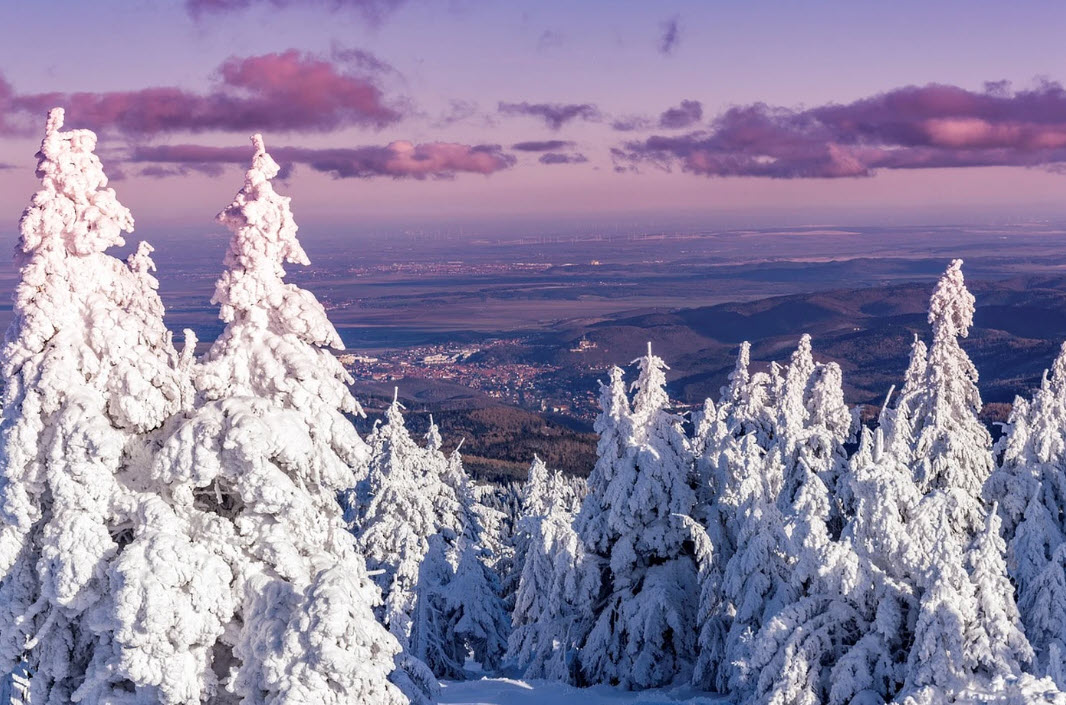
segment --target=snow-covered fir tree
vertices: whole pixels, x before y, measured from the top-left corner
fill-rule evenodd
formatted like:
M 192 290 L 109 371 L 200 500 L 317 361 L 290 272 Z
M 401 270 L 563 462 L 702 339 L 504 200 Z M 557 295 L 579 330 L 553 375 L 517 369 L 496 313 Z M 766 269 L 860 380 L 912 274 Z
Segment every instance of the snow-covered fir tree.
M 535 457 L 523 495 L 523 511 L 519 519 L 518 534 L 523 537 L 522 568 L 512 619 L 513 629 L 509 638 L 507 660 L 519 667 L 526 677 L 572 680 L 574 658 L 579 639 L 587 630 L 587 616 L 591 608 L 590 601 L 598 587 L 597 578 L 588 568 L 583 546 L 572 527 L 577 499 L 572 485 L 559 471 L 550 471 L 539 458 Z
M 150 591 L 155 578 L 146 572 L 123 573 L 123 551 L 143 522 L 138 505 L 147 500 L 135 461 L 147 435 L 185 404 L 188 386 L 162 318 L 163 310 L 152 274 L 151 248 L 143 242 L 126 263 L 106 253 L 134 228 L 131 214 L 117 199 L 94 152 L 97 137 L 88 130 L 63 131 L 64 111 L 51 110 L 36 167 L 41 186 L 22 216 L 16 258 L 20 270 L 11 325 L 2 351 L 3 415 L 0 424 L 0 652 L 9 671 L 19 662 L 30 677 L 30 700 L 35 703 L 90 702 L 136 702 L 160 697 L 156 688 L 164 678 L 172 688 L 181 690 L 203 661 L 196 649 L 177 658 L 170 673 L 146 673 L 127 657 L 125 643 L 146 627 L 116 591 L 126 583 L 131 590 Z
M 929 320 L 934 338 L 924 365 L 912 357 L 907 379 L 891 423 L 890 451 L 908 465 L 915 486 L 904 491 L 911 496 L 902 503 L 910 511 L 903 527 L 903 566 L 920 601 L 902 694 L 919 702 L 934 698 L 950 698 L 965 689 L 1018 678 L 1031 659 L 1032 649 L 1018 627 L 1015 597 L 1007 581 L 998 521 L 988 517 L 993 510 L 982 498 L 981 492 L 993 469 L 990 435 L 978 418 L 981 406 L 976 369 L 958 342 L 968 334 L 973 319 L 974 299 L 965 286 L 959 260 L 953 261 L 938 283 L 930 299 Z M 1036 681 L 1026 675 L 1020 688 Z M 987 656 L 995 648 L 996 658 Z M 923 352 L 916 343 L 915 354 Z
M 414 701 L 432 697 L 437 687 L 432 677 L 463 678 L 472 659 L 487 671 L 496 668 L 506 647 L 509 621 L 501 600 L 499 579 L 491 567 L 491 552 L 483 541 L 482 512 L 457 450 L 445 457 L 438 428 L 431 423 L 425 448 L 417 445 L 407 430 L 397 396 L 387 410 L 385 423 L 377 427 L 371 437 L 371 461 L 364 488 L 365 508 L 356 522 L 359 543 L 386 599 L 378 614 L 404 648 L 396 678 Z
M 441 621 L 441 593 L 452 572 L 442 556 L 433 556 L 443 564 L 432 570 L 423 565 L 430 550 L 430 538 L 439 532 L 441 512 L 454 513 L 458 509 L 454 496 L 439 479 L 444 466 L 426 467 L 432 459 L 412 439 L 405 425 L 397 395 L 385 413 L 385 423 L 376 427 L 370 438 L 371 458 L 365 481 L 365 509 L 357 519 L 359 547 L 384 597 L 383 603 L 377 610 L 380 619 L 405 650 L 398 658 L 398 668 L 392 678 L 413 701 L 427 700 L 436 695 L 437 687 L 433 675 L 425 661 L 432 658 Z
M 578 524 L 586 549 L 596 556 L 601 574 L 601 599 L 597 601 L 594 624 L 582 647 L 580 659 L 583 677 L 591 682 L 616 683 L 628 688 L 651 687 L 690 677 L 696 651 L 697 568 L 688 526 L 681 517 L 690 517 L 695 503 L 694 472 L 690 449 L 678 416 L 668 411 L 664 362 L 652 353 L 650 347 L 647 355 L 639 360 L 640 371 L 631 410 L 616 427 L 611 417 L 627 406 L 613 399 L 617 392 L 617 375 L 603 394 L 608 397 L 599 426 L 617 433 L 617 440 L 605 445 L 600 474 L 590 486 L 587 500 L 604 515 L 604 521 Z
M 321 703 L 399 703 L 407 701 L 389 679 L 400 644 L 375 620 L 373 609 L 382 599 L 344 522 L 336 494 L 354 484 L 356 472 L 366 462 L 367 448 L 345 415 L 362 413 L 346 386 L 351 380 L 329 349 L 342 343 L 313 294 L 283 281 L 285 262 L 306 264 L 287 199 L 274 191 L 270 181 L 280 170 L 256 134 L 252 163 L 240 192 L 218 218 L 233 234 L 214 298 L 226 327 L 195 371 L 198 406 L 172 421 L 147 473 L 162 490 L 162 499 L 150 499 L 138 507 L 143 523 L 125 551 L 115 596 L 130 614 L 151 615 L 152 629 L 131 630 L 123 639 L 124 658 L 146 679 L 155 678 L 162 702 Z M 151 590 L 138 586 L 137 577 L 153 575 Z
M 454 574 L 447 595 L 448 599 L 450 639 L 461 646 L 481 668 L 490 671 L 498 667 L 505 653 L 510 629 L 510 620 L 503 604 L 500 580 L 492 568 L 493 554 L 485 539 L 485 532 L 482 522 L 483 510 L 479 505 L 473 485 L 462 463 L 459 447 L 448 456 L 444 480 L 454 493 L 458 502 L 458 511 L 452 518 L 453 524 L 449 527 L 455 536 L 453 556 Z
M 1053 676 L 1060 687 L 1066 686 L 1057 674 L 1066 673 L 1066 609 L 1062 606 L 1066 590 L 1063 561 L 1066 556 L 1066 372 L 1066 348 L 1065 344 L 1053 364 L 1050 374 L 1046 373 L 1031 400 L 1016 398 L 1000 447 L 1003 461 L 985 485 L 985 499 L 998 502 L 1007 548 L 1007 563 L 1014 581 L 1026 635 L 1035 650 L 1036 672 Z

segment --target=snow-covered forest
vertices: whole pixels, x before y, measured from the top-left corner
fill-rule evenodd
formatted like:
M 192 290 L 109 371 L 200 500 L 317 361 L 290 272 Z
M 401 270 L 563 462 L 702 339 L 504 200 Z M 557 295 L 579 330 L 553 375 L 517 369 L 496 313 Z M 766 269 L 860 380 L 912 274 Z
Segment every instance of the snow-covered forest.
M 962 346 L 975 310 L 958 259 L 949 265 L 930 299 L 927 337 L 914 339 L 908 370 L 870 426 L 845 404 L 840 366 L 816 359 L 816 342 L 803 335 L 789 361 L 754 370 L 743 344 L 727 386 L 689 420 L 674 412 L 666 388 L 666 363 L 650 348 L 629 370 L 610 368 L 600 389 L 597 459 L 586 484 L 532 459 L 527 483 L 515 492 L 473 483 L 458 450 L 446 455 L 437 426 L 413 439 L 398 398 L 364 440 L 351 421 L 363 413 L 333 352 L 343 343 L 314 294 L 284 281 L 285 264 L 308 264 L 287 199 L 271 185 L 279 169 L 256 134 L 244 185 L 218 218 L 233 234 L 214 295 L 225 330 L 201 356 L 189 330 L 179 350 L 166 326 L 149 244 L 142 242 L 125 262 L 108 254 L 133 228 L 133 217 L 109 187 L 89 130 L 64 131 L 62 109 L 49 114 L 36 172 L 42 184 L 20 221 L 15 319 L 2 350 L 3 414 L 0 424 L 0 647 L 10 702 L 56 705 L 67 703 L 422 704 L 441 698 L 441 684 L 495 675 L 624 690 L 682 687 L 744 704 L 1066 703 L 1066 533 L 1066 347 L 1031 399 L 1018 399 L 997 444 L 982 423 L 977 371 Z

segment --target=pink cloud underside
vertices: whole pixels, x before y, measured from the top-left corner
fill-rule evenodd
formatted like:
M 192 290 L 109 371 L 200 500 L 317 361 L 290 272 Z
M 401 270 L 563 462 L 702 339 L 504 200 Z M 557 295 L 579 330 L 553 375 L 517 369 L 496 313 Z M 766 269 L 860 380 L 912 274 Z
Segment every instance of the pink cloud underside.
M 137 136 L 180 131 L 328 131 L 348 126 L 382 127 L 401 120 L 400 111 L 389 105 L 373 76 L 349 71 L 340 64 L 294 50 L 278 53 L 228 60 L 219 67 L 217 83 L 207 92 L 199 93 L 175 87 L 153 87 L 130 91 L 16 94 L 0 77 L 0 129 L 12 129 L 19 117 L 43 115 L 51 106 L 65 106 L 70 122 L 96 130 L 112 130 L 128 135 Z

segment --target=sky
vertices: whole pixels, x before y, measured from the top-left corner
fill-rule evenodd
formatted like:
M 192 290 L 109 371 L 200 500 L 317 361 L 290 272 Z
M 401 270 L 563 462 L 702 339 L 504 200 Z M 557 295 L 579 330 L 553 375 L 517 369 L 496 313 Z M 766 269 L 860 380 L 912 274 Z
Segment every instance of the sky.
M 34 187 L 33 162 L 48 107 L 65 106 L 68 127 L 93 129 L 113 186 L 143 227 L 166 233 L 207 227 L 241 184 L 241 171 L 252 153 L 248 136 L 259 131 L 284 170 L 281 191 L 292 196 L 297 220 L 307 229 L 360 232 L 482 222 L 671 223 L 681 218 L 734 224 L 1023 220 L 1061 217 L 1066 183 L 1066 80 L 1066 4 L 1055 2 L 853 2 L 545 0 L 93 0 L 0 0 L 0 232 L 12 233 Z

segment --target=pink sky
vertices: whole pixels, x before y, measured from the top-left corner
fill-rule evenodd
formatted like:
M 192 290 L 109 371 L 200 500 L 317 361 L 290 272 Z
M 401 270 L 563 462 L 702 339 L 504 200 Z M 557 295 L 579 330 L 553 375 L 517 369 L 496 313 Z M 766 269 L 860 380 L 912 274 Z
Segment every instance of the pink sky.
M 610 221 L 677 216 L 805 222 L 872 219 L 919 222 L 928 217 L 981 220 L 1060 216 L 1066 157 L 1066 96 L 1055 68 L 1066 65 L 1066 48 L 1058 35 L 1066 10 L 1056 3 L 898 3 L 875 7 L 835 1 L 805 8 L 768 2 L 720 3 L 489 3 L 455 0 L 350 0 L 295 3 L 284 0 L 199 0 L 143 4 L 106 0 L 87 6 L 50 0 L 10 4 L 0 11 L 0 190 L 0 232 L 11 232 L 34 186 L 33 161 L 45 109 L 57 104 L 68 108 L 68 125 L 98 130 L 101 154 L 121 197 L 144 228 L 205 225 L 238 185 L 251 131 L 262 131 L 283 166 L 298 218 L 306 226 L 397 227 L 503 218 L 586 216 Z

